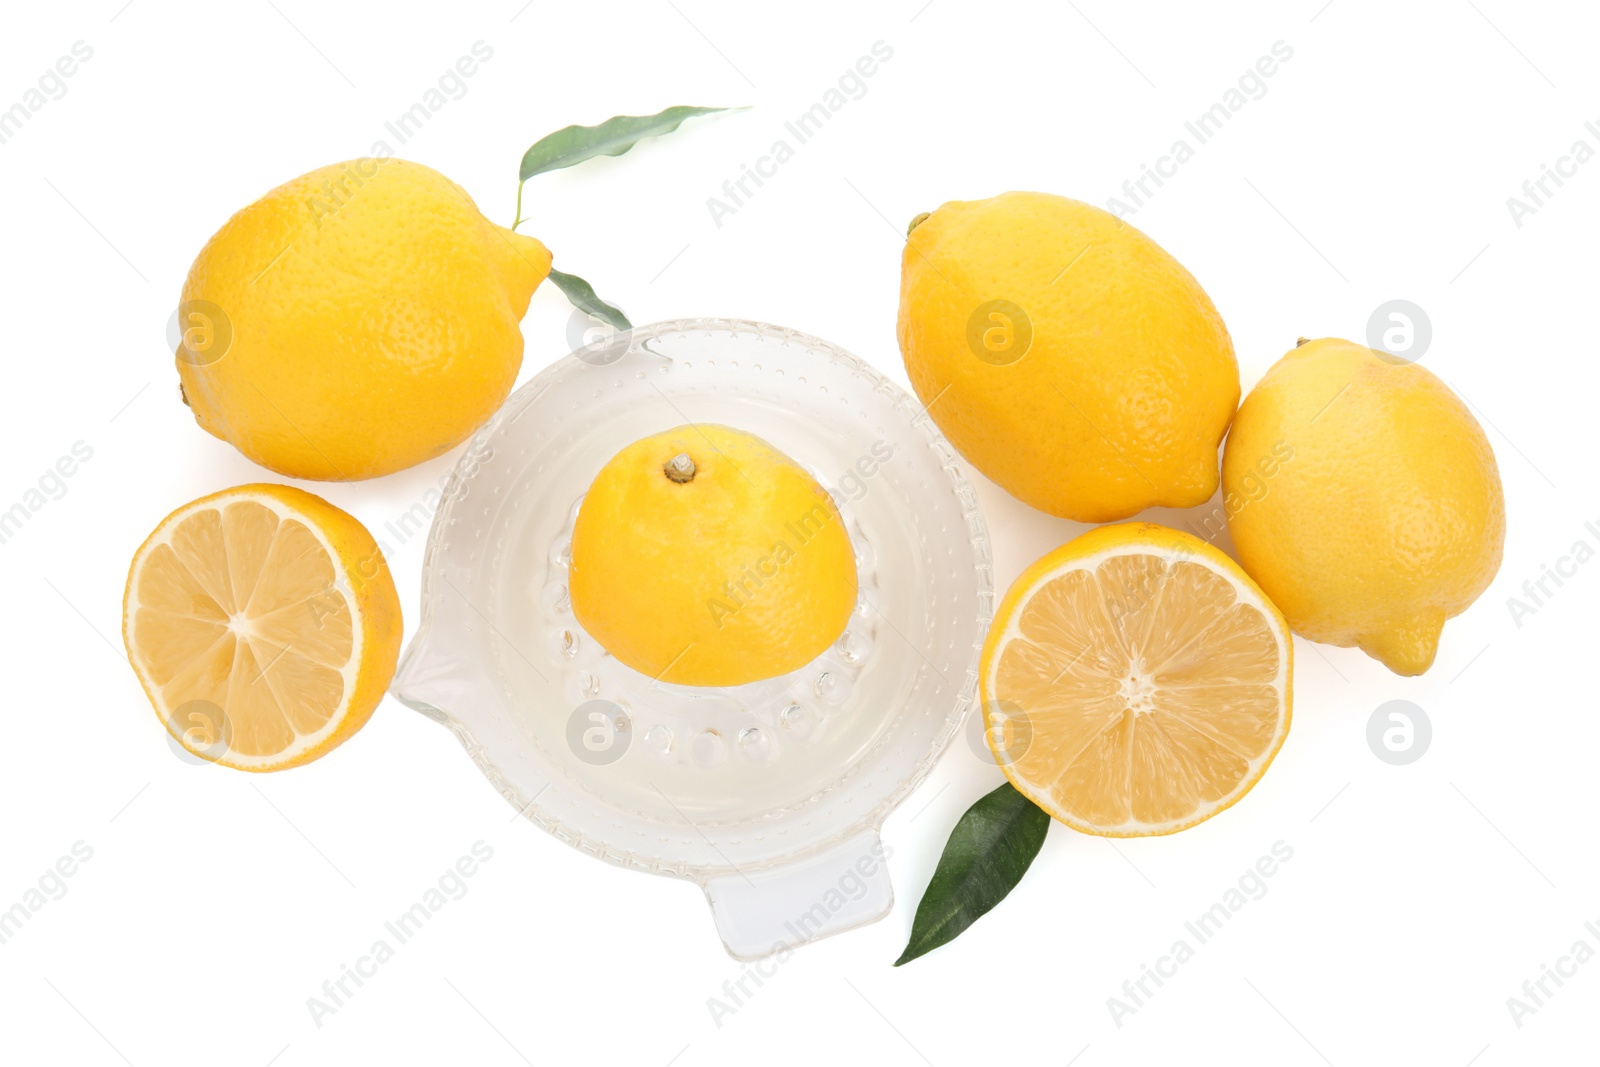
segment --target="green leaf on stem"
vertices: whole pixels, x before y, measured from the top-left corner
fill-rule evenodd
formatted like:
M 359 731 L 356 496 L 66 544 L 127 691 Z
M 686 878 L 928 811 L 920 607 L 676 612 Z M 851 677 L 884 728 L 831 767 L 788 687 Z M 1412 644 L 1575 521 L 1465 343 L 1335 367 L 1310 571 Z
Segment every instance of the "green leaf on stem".
M 1051 818 L 1007 782 L 978 800 L 964 814 L 953 829 L 915 915 L 909 942 L 894 966 L 900 966 L 954 939 L 1008 895 L 1020 880 L 1043 845 Z
M 524 182 L 537 174 L 574 165 L 599 155 L 617 156 L 626 152 L 641 140 L 673 132 L 686 119 L 730 109 L 683 106 L 674 106 L 652 116 L 616 116 L 592 127 L 571 125 L 542 138 L 526 151 L 520 165 L 519 180 Z
M 591 285 L 582 278 L 552 269 L 548 273 L 549 280 L 556 284 L 576 308 L 599 319 L 618 330 L 632 330 L 632 324 L 621 310 L 598 297 Z

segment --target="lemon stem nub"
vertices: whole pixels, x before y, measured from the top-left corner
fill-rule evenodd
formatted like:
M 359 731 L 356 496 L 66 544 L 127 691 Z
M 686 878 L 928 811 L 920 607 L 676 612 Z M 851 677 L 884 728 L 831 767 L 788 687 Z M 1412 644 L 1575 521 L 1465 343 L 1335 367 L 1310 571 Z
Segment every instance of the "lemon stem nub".
M 664 472 L 669 479 L 680 484 L 689 482 L 694 478 L 697 472 L 696 466 L 687 453 L 680 453 L 664 464 Z

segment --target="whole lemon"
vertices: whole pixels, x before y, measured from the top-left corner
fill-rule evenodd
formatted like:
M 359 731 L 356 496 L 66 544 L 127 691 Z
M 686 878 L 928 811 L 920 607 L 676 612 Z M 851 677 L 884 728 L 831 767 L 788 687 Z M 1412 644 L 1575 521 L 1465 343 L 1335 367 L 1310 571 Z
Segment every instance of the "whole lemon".
M 661 681 L 698 686 L 733 686 L 788 673 L 815 659 L 841 634 L 857 601 L 857 577 L 852 545 L 833 500 L 803 468 L 758 437 L 722 425 L 687 425 L 634 442 L 605 464 L 581 502 L 571 546 L 570 597 L 575 617 L 600 645 L 627 666 Z
M 1344 340 L 1325 339 L 1302 343 L 1273 366 L 1246 398 L 1233 423 L 1223 462 L 1223 481 L 1232 537 L 1241 563 L 1302 636 L 1319 642 L 1359 647 L 1401 675 L 1419 675 L 1433 663 L 1444 620 L 1465 610 L 1489 585 L 1501 562 L 1505 530 L 1504 496 L 1493 451 L 1476 419 L 1450 389 L 1428 370 Z
M 271 470 L 296 478 L 334 480 L 366 478 L 401 470 L 449 450 L 486 421 L 509 393 L 520 366 L 524 344 L 519 325 L 532 293 L 549 272 L 551 256 L 541 243 L 488 222 L 462 188 L 428 167 L 392 158 L 372 158 L 325 166 L 278 187 L 234 215 L 202 248 L 183 287 L 177 364 L 185 398 L 200 426 Z
M 947 203 L 913 225 L 903 256 L 898 338 L 909 380 L 933 419 L 957 449 L 982 473 L 1027 504 L 1054 515 L 1093 523 L 1125 518 L 1151 506 L 1190 507 L 1209 499 L 1217 488 L 1217 451 L 1239 399 L 1238 371 L 1230 336 L 1206 293 L 1182 266 L 1142 232 L 1097 207 L 1050 194 L 1013 191 L 987 200 Z

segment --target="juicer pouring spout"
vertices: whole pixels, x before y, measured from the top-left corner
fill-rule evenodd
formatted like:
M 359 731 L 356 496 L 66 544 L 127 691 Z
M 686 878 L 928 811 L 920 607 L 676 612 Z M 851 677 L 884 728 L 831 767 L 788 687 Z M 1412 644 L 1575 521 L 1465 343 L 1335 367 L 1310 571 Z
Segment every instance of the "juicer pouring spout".
M 407 646 L 390 687 L 389 693 L 405 705 L 442 724 L 449 724 L 452 720 L 451 709 L 459 706 L 473 686 L 471 670 L 441 649 L 433 647 L 429 639 L 431 628 L 425 627 Z

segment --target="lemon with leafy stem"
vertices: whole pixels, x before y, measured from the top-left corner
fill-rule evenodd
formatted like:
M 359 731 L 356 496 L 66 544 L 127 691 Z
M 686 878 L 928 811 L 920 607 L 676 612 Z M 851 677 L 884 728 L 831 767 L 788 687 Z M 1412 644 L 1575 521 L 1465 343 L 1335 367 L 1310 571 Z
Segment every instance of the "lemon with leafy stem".
M 515 382 L 524 349 L 519 325 L 533 292 L 550 271 L 551 255 L 540 242 L 487 221 L 464 190 L 434 169 L 397 159 L 373 157 L 323 167 L 283 184 L 234 215 L 201 250 L 183 287 L 177 364 L 184 396 L 200 426 L 271 470 L 292 477 L 325 480 L 361 479 L 390 473 L 442 454 L 474 431 L 499 407 Z
M 840 636 L 857 602 L 857 573 L 852 545 L 833 499 L 801 466 L 759 437 L 724 425 L 685 425 L 629 444 L 605 464 L 582 499 L 571 542 L 570 596 L 574 615 L 585 630 L 622 663 L 659 681 L 698 686 L 734 686 L 789 673 L 814 660 Z
M 398 471 L 446 452 L 485 422 L 507 397 L 520 368 L 524 344 L 519 325 L 535 289 L 548 276 L 579 309 L 621 331 L 632 328 L 626 317 L 577 276 L 551 270 L 551 254 L 538 240 L 515 232 L 524 223 L 523 186 L 533 176 L 603 155 L 622 155 L 642 140 L 670 133 L 688 119 L 725 109 L 677 106 L 649 116 L 616 116 L 594 127 L 570 126 L 543 137 L 520 160 L 516 218 L 509 229 L 486 220 L 463 188 L 428 167 L 382 155 L 322 167 L 285 183 L 234 215 L 205 245 L 188 274 L 177 315 L 175 345 L 182 395 L 200 426 L 273 471 L 294 477 L 327 480 L 361 479 Z

